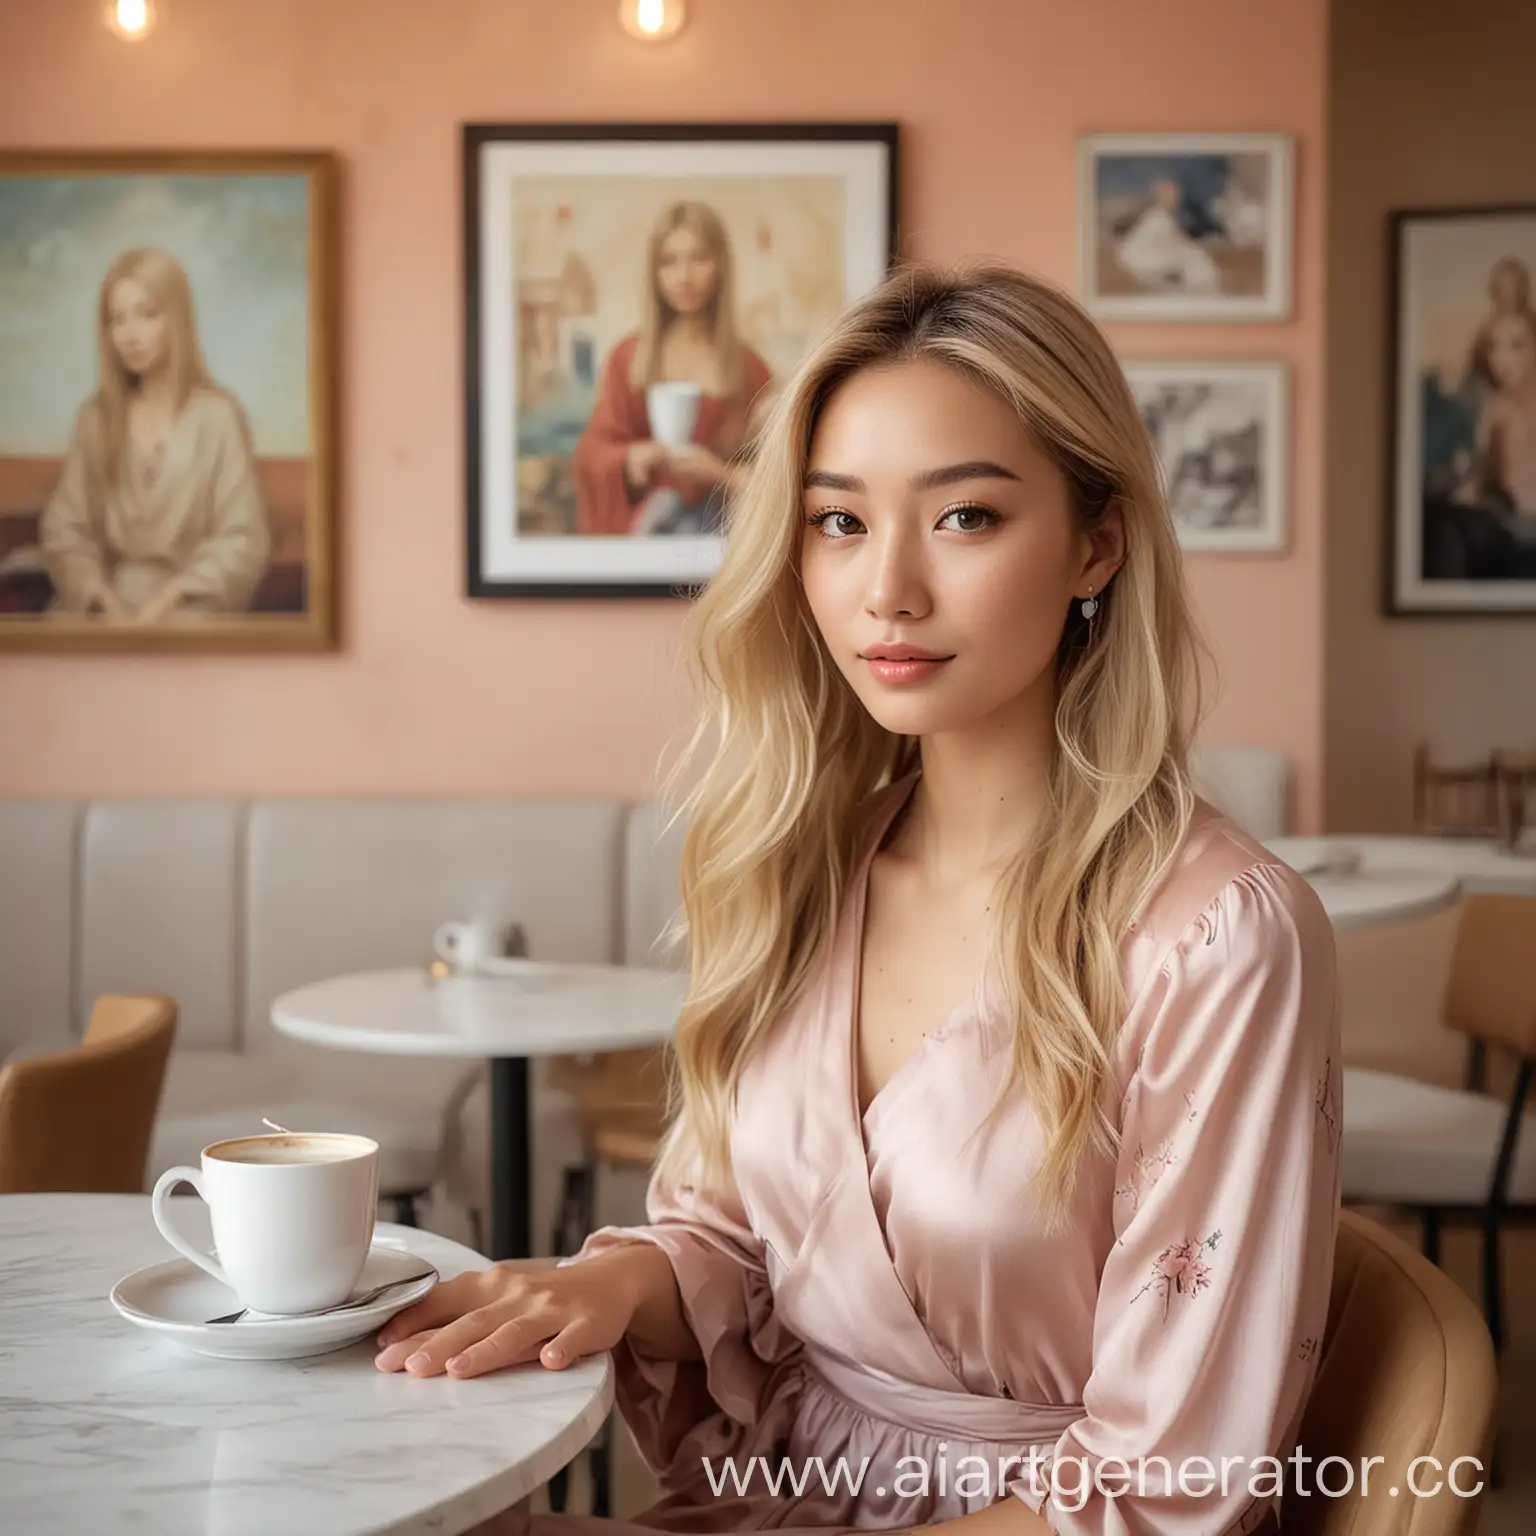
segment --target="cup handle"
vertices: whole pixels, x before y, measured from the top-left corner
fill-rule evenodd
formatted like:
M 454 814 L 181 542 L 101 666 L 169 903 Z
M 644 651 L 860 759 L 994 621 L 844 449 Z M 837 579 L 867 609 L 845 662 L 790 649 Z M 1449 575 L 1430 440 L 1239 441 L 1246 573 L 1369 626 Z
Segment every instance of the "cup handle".
M 154 1221 L 161 1234 L 178 1252 L 226 1286 L 234 1287 L 222 1267 L 212 1256 L 197 1249 L 174 1227 L 165 1208 L 167 1201 L 176 1185 L 182 1182 L 190 1183 L 206 1204 L 208 1199 L 200 1170 L 178 1165 L 164 1172 L 157 1181 L 152 1194 L 151 1208 Z
M 445 961 L 452 962 L 457 959 L 464 925 L 457 921 L 449 921 L 442 924 L 434 935 L 433 946 L 438 956 Z

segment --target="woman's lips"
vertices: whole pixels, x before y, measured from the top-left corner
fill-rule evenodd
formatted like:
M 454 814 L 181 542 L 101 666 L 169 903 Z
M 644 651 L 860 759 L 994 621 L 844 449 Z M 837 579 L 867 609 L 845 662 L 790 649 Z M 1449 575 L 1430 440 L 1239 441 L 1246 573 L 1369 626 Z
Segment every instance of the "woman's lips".
M 902 660 L 886 658 L 867 658 L 867 664 L 876 680 L 886 684 L 899 685 L 923 681 L 935 675 L 951 658 L 917 658 Z

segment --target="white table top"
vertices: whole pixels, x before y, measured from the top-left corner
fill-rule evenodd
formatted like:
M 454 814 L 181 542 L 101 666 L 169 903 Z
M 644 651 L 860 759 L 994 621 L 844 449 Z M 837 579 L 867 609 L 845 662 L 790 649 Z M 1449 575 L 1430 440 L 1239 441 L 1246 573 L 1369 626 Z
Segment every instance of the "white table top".
M 1389 873 L 1361 874 L 1307 876 L 1332 921 L 1335 930 L 1341 932 L 1410 921 L 1431 915 L 1456 905 L 1462 890 L 1455 876 L 1440 874 Z
M 271 1007 L 272 1024 L 281 1033 L 318 1046 L 378 1053 L 463 1058 L 526 1057 L 631 1049 L 660 1044 L 672 1036 L 686 991 L 687 975 L 669 970 L 551 964 L 536 966 L 530 979 L 454 977 L 433 981 L 419 968 L 362 973 L 331 979 L 279 996 Z
M 557 1373 L 534 1364 L 467 1381 L 380 1374 L 370 1341 L 332 1355 L 287 1362 L 226 1362 L 198 1356 L 119 1317 L 107 1296 L 123 1274 L 170 1256 L 142 1195 L 9 1195 L 0 1203 L 0 1532 L 152 1532 L 156 1536 L 351 1536 L 462 1532 L 522 1499 L 578 1454 L 599 1428 L 612 1401 L 612 1361 L 602 1354 Z M 378 1232 L 404 1242 L 449 1277 L 488 1262 L 462 1246 L 425 1232 L 381 1224 Z M 186 1199 L 189 1232 L 202 1204 Z
M 1417 836 L 1333 835 L 1322 837 L 1284 837 L 1270 840 L 1266 846 L 1299 871 L 1337 851 L 1354 851 L 1361 855 L 1361 872 L 1366 875 L 1415 873 L 1448 875 L 1457 879 L 1466 894 L 1502 893 L 1536 895 L 1536 832 L 1528 832 L 1516 852 L 1511 852 L 1490 839 Z

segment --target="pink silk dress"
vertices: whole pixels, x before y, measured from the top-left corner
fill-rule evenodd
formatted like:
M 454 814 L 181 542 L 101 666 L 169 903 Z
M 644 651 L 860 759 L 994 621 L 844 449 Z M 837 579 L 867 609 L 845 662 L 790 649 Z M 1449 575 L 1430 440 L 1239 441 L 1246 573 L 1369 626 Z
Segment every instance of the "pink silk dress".
M 1040 1129 L 1021 1094 L 977 1134 L 1008 1060 L 1009 1024 L 979 986 L 859 1114 L 853 1025 L 869 865 L 917 780 L 915 774 L 880 792 L 826 963 L 742 1075 L 732 1142 L 734 1189 L 724 1195 L 652 1181 L 646 1227 L 595 1232 L 576 1259 L 640 1239 L 669 1255 L 701 1361 L 650 1359 L 626 1341 L 616 1353 L 619 1408 L 665 1492 L 638 1524 L 680 1531 L 910 1527 L 965 1515 L 1015 1493 L 1064 1536 L 1218 1536 L 1272 1529 L 1277 1459 L 1292 1451 L 1326 1321 L 1339 1190 L 1340 1062 L 1333 931 L 1307 882 L 1203 803 L 1179 852 L 1131 925 L 1123 950 L 1128 1010 L 1113 1058 L 1121 1151 L 1083 1167 L 1069 1225 L 1045 1231 L 1027 1184 L 1041 1151 Z M 535 1516 L 540 1536 L 575 1527 L 614 1528 L 586 1517 Z M 1221 1489 L 1222 1458 L 1244 1458 Z

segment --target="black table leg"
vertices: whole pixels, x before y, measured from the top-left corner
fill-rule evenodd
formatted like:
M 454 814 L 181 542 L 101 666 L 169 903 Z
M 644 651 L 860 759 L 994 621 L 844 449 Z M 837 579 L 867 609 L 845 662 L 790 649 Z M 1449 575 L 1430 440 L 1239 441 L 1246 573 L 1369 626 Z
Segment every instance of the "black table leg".
M 531 1257 L 531 1202 L 532 1168 L 528 1062 L 525 1058 L 494 1058 L 491 1063 L 491 1233 L 489 1257 L 496 1261 Z

